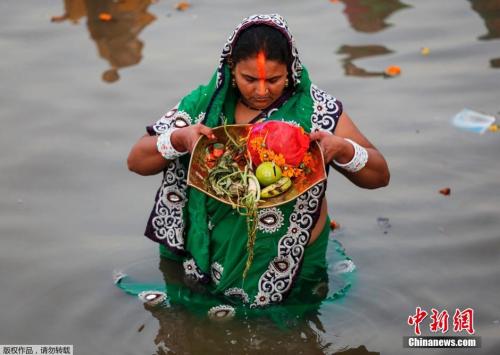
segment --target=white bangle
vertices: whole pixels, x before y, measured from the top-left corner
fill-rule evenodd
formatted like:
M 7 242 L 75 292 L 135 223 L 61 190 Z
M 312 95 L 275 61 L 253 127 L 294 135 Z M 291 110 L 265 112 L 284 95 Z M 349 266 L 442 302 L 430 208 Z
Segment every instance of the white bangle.
M 346 138 L 344 139 L 349 142 L 353 146 L 354 150 L 354 155 L 350 162 L 344 164 L 340 163 L 335 160 L 333 161 L 336 165 L 345 170 L 354 173 L 359 171 L 364 168 L 368 160 L 368 153 L 366 149 L 350 139 Z
M 171 142 L 171 136 L 173 132 L 179 128 L 175 127 L 171 127 L 163 133 L 158 136 L 157 143 L 157 149 L 164 158 L 168 160 L 173 160 L 188 153 L 188 151 L 182 152 L 177 151 L 173 146 Z

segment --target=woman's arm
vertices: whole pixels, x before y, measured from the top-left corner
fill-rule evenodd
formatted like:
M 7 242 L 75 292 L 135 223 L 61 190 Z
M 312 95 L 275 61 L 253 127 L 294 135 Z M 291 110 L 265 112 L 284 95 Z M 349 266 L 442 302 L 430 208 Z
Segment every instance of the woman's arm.
M 163 171 L 170 161 L 164 158 L 159 152 L 157 148 L 157 142 L 158 136 L 150 136 L 147 134 L 140 138 L 136 144 L 132 148 L 127 159 L 127 164 L 129 170 L 141 175 L 153 175 Z M 210 128 L 201 124 L 197 124 L 175 130 L 171 136 L 171 142 L 174 148 L 180 152 L 190 151 L 191 153 L 200 136 L 204 135 L 211 139 L 215 138 Z
M 168 165 L 169 161 L 162 156 L 157 149 L 157 142 L 158 136 L 151 136 L 145 133 L 132 148 L 128 156 L 127 161 L 128 169 L 131 171 L 144 176 L 157 174 L 163 170 Z
M 319 131 L 311 133 L 310 138 L 318 141 L 322 149 L 325 158 L 325 162 L 329 164 L 355 184 L 360 187 L 371 189 L 387 186 L 390 179 L 390 175 L 388 166 L 383 156 L 368 140 L 359 130 L 347 114 L 344 112 L 340 117 L 333 135 L 326 132 Z M 364 168 L 354 173 L 349 172 L 332 163 L 334 159 L 339 163 L 347 163 L 354 157 L 354 149 L 351 143 L 343 138 L 349 138 L 366 149 L 368 153 L 368 160 Z

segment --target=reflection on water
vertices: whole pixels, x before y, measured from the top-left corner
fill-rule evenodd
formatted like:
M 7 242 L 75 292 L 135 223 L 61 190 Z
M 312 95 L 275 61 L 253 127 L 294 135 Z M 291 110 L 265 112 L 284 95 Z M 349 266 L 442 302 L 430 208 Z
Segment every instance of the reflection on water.
M 243 320 L 211 321 L 207 319 L 198 319 L 190 312 L 178 306 L 166 307 L 150 307 L 145 303 L 144 308 L 151 312 L 152 316 L 158 320 L 159 326 L 154 341 L 158 354 L 170 353 L 179 354 L 201 354 L 205 353 L 216 354 L 237 354 L 260 353 L 267 354 L 273 351 L 282 351 L 295 354 L 323 354 L 330 349 L 331 344 L 323 342 L 315 330 L 323 325 L 314 321 L 305 321 L 288 331 L 282 331 L 266 320 L 257 321 L 253 320 Z
M 488 31 L 488 33 L 478 38 L 478 39 L 483 40 L 488 40 L 493 39 L 500 38 L 500 1 L 496 0 L 469 0 L 471 3 L 473 11 L 474 10 L 480 15 L 483 20 Z
M 500 68 L 500 58 L 494 58 L 490 60 L 490 66 L 494 68 Z
M 346 14 L 353 29 L 360 32 L 366 32 L 371 33 L 380 31 L 389 26 L 385 21 L 391 14 L 409 6 L 398 0 L 341 0 L 345 5 L 344 13 Z
M 332 323 L 324 323 L 322 316 L 328 307 L 340 303 L 355 280 L 355 266 L 352 260 L 345 255 L 345 250 L 332 234 L 329 239 L 326 257 L 329 267 L 319 267 L 314 272 L 314 276 L 309 276 L 298 281 L 284 303 L 272 307 L 258 308 L 248 307 L 249 299 L 235 289 L 224 296 L 212 293 L 210 286 L 201 284 L 185 273 L 182 263 L 160 256 L 158 272 L 151 274 L 151 260 L 134 263 L 121 270 L 116 270 L 113 277 L 115 284 L 125 293 L 136 296 L 144 303 L 144 307 L 158 321 L 159 327 L 154 326 L 154 345 L 159 353 L 171 352 L 176 353 L 205 353 L 206 343 L 210 344 L 210 353 L 237 353 L 268 353 L 275 350 L 283 350 L 287 353 L 330 354 L 345 348 L 346 343 L 340 344 L 336 337 L 331 340 L 338 330 L 324 330 Z M 195 336 L 205 341 L 197 344 L 189 340 Z M 359 317 L 355 312 L 349 312 L 350 319 Z M 346 329 L 344 324 L 338 323 L 338 329 Z M 355 354 L 365 354 L 362 347 Z M 145 327 L 139 327 L 140 331 Z
M 382 55 L 392 53 L 392 51 L 383 46 L 379 45 L 369 45 L 359 46 L 343 45 L 338 49 L 337 53 L 347 55 L 347 57 L 342 60 L 345 73 L 345 75 L 349 76 L 368 77 L 385 76 L 384 71 L 368 71 L 355 65 L 353 61 L 357 59 L 366 57 Z
M 491 40 L 500 38 L 500 0 L 469 0 L 471 3 L 472 9 L 480 15 L 484 22 L 487 29 L 488 33 L 477 38 L 483 40 Z M 494 68 L 500 68 L 500 57 L 498 58 L 494 58 L 490 60 L 490 66 Z
M 301 354 L 331 354 L 340 347 L 322 338 L 325 329 L 320 319 L 319 305 L 309 309 L 308 313 L 290 319 L 283 313 L 283 320 L 286 324 L 280 324 L 265 317 L 259 317 L 247 316 L 240 318 L 217 320 L 210 319 L 195 310 L 197 299 L 203 290 L 196 289 L 197 284 L 191 285 L 193 289 L 191 295 L 185 286 L 189 284 L 185 277 L 183 268 L 180 263 L 161 257 L 159 266 L 167 286 L 167 291 L 170 296 L 170 302 L 168 306 L 164 304 L 145 303 L 144 306 L 160 324 L 154 339 L 157 354 L 173 353 L 178 354 L 199 354 L 203 353 L 224 354 L 240 354 L 258 353 L 267 354 L 278 351 L 286 353 Z M 363 346 L 353 349 L 343 350 L 337 354 L 352 355 L 375 355 L 379 352 L 370 352 Z M 181 289 L 175 285 L 185 285 Z M 143 330 L 142 325 L 138 331 Z
M 95 41 L 100 56 L 109 62 L 110 68 L 103 72 L 102 79 L 109 83 L 116 82 L 119 78 L 118 70 L 124 67 L 131 66 L 139 63 L 142 57 L 143 42 L 138 39 L 139 33 L 148 25 L 155 20 L 155 16 L 146 11 L 152 0 L 64 0 L 64 14 L 52 17 L 52 22 L 62 22 L 68 20 L 76 24 L 82 17 L 87 16 L 87 27 L 91 37 Z
M 397 0 L 341 0 L 345 5 L 344 13 L 346 14 L 352 28 L 360 32 L 374 33 L 382 30 L 389 26 L 385 21 L 391 14 L 409 6 Z M 368 45 L 360 46 L 344 45 L 338 49 L 337 53 L 348 55 L 342 60 L 344 71 L 346 76 L 368 77 L 385 77 L 384 71 L 369 71 L 359 67 L 353 63 L 354 60 L 365 57 L 383 55 L 393 52 L 382 45 Z
M 64 0 L 64 11 L 63 15 L 57 16 L 52 16 L 52 22 L 62 22 L 68 20 L 76 24 L 78 23 L 80 19 L 86 15 L 86 9 L 85 5 L 84 0 Z

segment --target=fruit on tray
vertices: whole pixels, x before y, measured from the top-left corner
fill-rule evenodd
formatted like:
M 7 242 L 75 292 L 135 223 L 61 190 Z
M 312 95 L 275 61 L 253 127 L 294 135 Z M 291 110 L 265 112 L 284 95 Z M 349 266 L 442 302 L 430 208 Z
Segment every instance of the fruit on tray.
M 267 186 L 272 184 L 278 181 L 282 177 L 282 173 L 281 169 L 278 165 L 273 162 L 263 162 L 256 168 L 255 174 L 261 186 Z
M 288 177 L 281 177 L 278 181 L 268 186 L 261 190 L 261 198 L 269 198 L 277 196 L 287 191 L 292 186 L 292 182 L 290 178 Z

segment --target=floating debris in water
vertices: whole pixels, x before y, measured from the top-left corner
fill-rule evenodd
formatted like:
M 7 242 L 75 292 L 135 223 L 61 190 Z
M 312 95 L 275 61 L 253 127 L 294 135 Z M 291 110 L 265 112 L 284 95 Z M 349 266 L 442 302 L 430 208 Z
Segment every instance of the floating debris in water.
M 138 332 L 140 332 L 144 329 L 145 325 L 146 324 L 142 324 L 138 329 Z
M 393 77 L 397 76 L 401 74 L 401 69 L 400 67 L 395 65 L 390 65 L 392 66 L 389 66 L 385 69 L 384 74 L 389 77 Z
M 330 224 L 330 228 L 331 230 L 335 230 L 339 228 L 340 228 L 340 224 L 335 221 L 336 220 L 331 219 Z
M 453 118 L 452 122 L 455 127 L 465 130 L 477 133 L 482 134 L 492 126 L 496 120 L 494 116 L 489 115 L 480 113 L 469 109 L 464 109 L 456 114 Z
M 99 14 L 99 20 L 104 21 L 102 22 L 107 22 L 112 20 L 112 15 L 108 13 L 104 13 L 104 12 Z
M 425 56 L 429 55 L 430 53 L 430 49 L 427 47 L 422 47 L 421 50 L 421 54 Z
M 191 6 L 190 2 L 182 1 L 178 3 L 177 3 L 175 7 L 176 10 L 180 11 L 184 11 L 190 8 Z
M 215 306 L 209 309 L 208 314 L 209 318 L 213 320 L 228 320 L 234 318 L 235 314 L 235 308 L 229 305 L 218 305 L 220 306 Z
M 346 273 L 354 271 L 356 268 L 355 264 L 351 261 L 353 260 L 344 260 L 337 262 L 333 267 L 333 271 L 335 274 Z
M 439 193 L 445 196 L 449 196 L 451 192 L 451 188 L 447 187 L 445 188 L 443 188 L 439 190 Z
M 143 291 L 138 294 L 138 297 L 142 302 L 147 304 L 151 306 L 155 306 L 160 304 L 164 302 L 167 298 L 167 294 L 163 292 L 159 291 Z
M 383 217 L 378 217 L 377 219 L 377 223 L 378 225 L 382 230 L 384 234 L 387 234 L 389 229 L 391 228 L 391 224 L 389 222 L 389 218 Z

